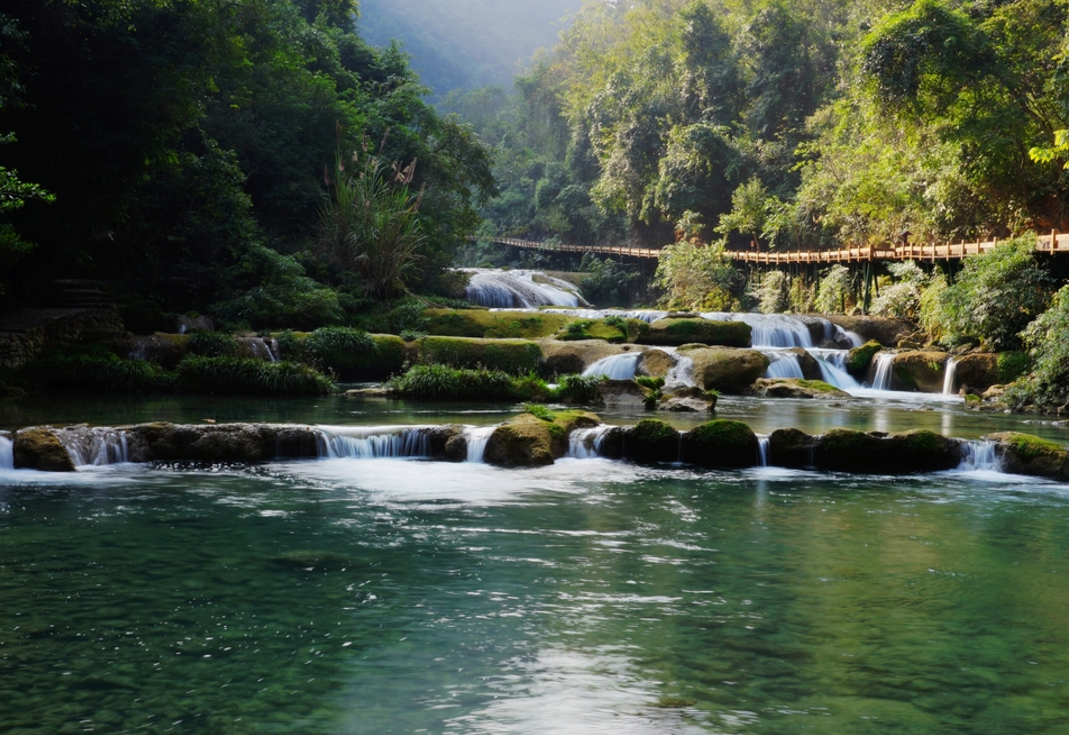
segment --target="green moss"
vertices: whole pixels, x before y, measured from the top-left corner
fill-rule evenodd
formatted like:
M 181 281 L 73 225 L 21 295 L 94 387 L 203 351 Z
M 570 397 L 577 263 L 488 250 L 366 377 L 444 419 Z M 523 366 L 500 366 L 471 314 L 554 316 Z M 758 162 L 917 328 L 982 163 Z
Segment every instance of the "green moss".
M 822 448 L 828 452 L 833 452 L 839 455 L 848 455 L 854 452 L 862 453 L 871 447 L 874 440 L 872 436 L 858 431 L 846 429 L 832 429 L 825 433 L 821 442 Z
M 1003 352 L 998 355 L 997 364 L 998 382 L 1004 384 L 1010 383 L 1016 380 L 1031 370 L 1031 360 L 1028 354 L 1024 352 Z
M 253 359 L 229 357 L 210 357 L 188 356 L 178 365 L 176 388 L 182 392 L 199 393 L 268 395 L 321 395 L 330 393 L 333 389 L 333 384 L 328 378 L 307 365 L 288 362 L 271 363 Z
M 944 438 L 940 435 L 928 430 L 920 430 L 909 432 L 900 437 L 910 452 L 918 454 L 926 453 L 931 454 L 941 452 Z
M 528 402 L 524 404 L 524 411 L 544 421 L 551 422 L 555 419 L 555 413 L 544 404 Z
M 1061 454 L 1064 450 L 1059 444 L 1031 435 L 1018 433 L 1011 436 L 1007 440 L 1017 454 L 1022 460 L 1031 461 L 1038 458 Z
M 649 326 L 647 331 L 637 337 L 636 341 L 641 344 L 677 346 L 693 343 L 718 346 L 749 347 L 751 340 L 751 327 L 743 322 L 714 321 L 697 318 L 666 318 L 655 322 Z
M 630 430 L 627 443 L 630 457 L 638 461 L 674 461 L 679 458 L 680 434 L 672 426 L 663 421 L 656 419 L 642 419 Z
M 561 314 L 532 314 L 505 312 L 493 312 L 482 309 L 461 310 L 443 309 L 429 309 L 424 312 L 424 329 L 429 335 L 501 339 L 505 338 L 536 339 L 553 335 L 577 319 Z
M 488 340 L 445 337 L 426 337 L 420 341 L 421 358 L 424 362 L 445 364 L 453 367 L 470 368 L 482 367 L 492 370 L 498 370 L 514 374 L 521 374 L 537 370 L 542 360 L 541 348 L 537 343 L 518 340 Z
M 842 391 L 826 382 L 820 380 L 798 379 L 797 384 L 802 387 L 815 391 L 835 393 L 841 393 Z
M 758 455 L 758 440 L 750 427 L 742 422 L 731 420 L 714 420 L 686 432 L 683 437 L 683 457 L 685 461 L 705 466 L 728 467 L 748 467 L 757 464 Z
M 870 340 L 862 346 L 854 348 L 850 350 L 845 364 L 848 372 L 855 376 L 860 376 L 865 374 L 868 370 L 874 356 L 878 352 L 884 349 L 882 344 L 874 340 Z

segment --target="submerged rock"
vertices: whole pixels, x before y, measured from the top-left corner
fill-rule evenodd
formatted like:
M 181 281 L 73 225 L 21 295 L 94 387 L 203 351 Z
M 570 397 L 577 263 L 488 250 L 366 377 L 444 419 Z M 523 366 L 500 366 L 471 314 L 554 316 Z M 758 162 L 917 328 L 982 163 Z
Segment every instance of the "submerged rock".
M 49 472 L 74 472 L 75 467 L 70 455 L 50 427 L 31 427 L 15 433 L 12 450 L 15 469 L 31 469 Z

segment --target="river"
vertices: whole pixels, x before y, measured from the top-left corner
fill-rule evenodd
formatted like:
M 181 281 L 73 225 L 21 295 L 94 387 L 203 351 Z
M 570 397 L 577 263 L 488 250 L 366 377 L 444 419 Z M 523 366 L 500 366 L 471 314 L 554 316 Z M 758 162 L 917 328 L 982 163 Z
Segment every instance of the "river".
M 645 467 L 599 459 L 566 459 L 540 470 L 503 470 L 481 464 L 344 458 L 245 466 L 104 466 L 64 475 L 5 470 L 0 480 L 0 733 L 128 732 L 349 734 L 412 733 L 750 733 L 771 735 L 877 733 L 1065 733 L 1069 727 L 1069 486 L 989 471 L 963 471 L 907 477 L 872 477 L 782 470 L 706 471 L 680 466 Z M 285 421 L 339 425 L 496 423 L 517 407 L 356 401 L 339 397 L 287 400 L 61 398 L 0 405 L 0 427 L 81 421 L 110 425 L 147 420 Z M 1015 428 L 1067 443 L 1065 426 L 973 412 L 945 403 L 846 401 L 828 406 L 811 401 L 722 398 L 717 416 L 744 420 L 760 433 L 792 425 L 815 434 L 834 426 L 891 431 L 922 427 L 965 438 Z M 633 423 L 641 414 L 605 413 L 612 423 Z M 700 420 L 672 417 L 680 429 Z

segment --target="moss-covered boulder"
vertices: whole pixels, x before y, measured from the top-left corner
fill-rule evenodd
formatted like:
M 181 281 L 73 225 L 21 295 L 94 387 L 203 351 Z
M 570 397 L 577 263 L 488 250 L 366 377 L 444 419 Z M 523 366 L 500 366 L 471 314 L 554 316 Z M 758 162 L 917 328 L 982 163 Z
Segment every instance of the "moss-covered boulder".
M 640 349 L 632 345 L 611 344 L 598 340 L 572 341 L 544 340 L 539 343 L 544 356 L 541 371 L 547 379 L 556 376 L 581 373 L 588 367 L 603 358 Z
M 955 358 L 956 362 L 954 369 L 955 381 L 955 393 L 963 388 L 969 393 L 981 394 L 993 385 L 1010 382 L 1020 376 L 1020 372 L 1009 370 L 1004 378 L 1002 368 L 1002 355 L 991 353 L 971 353 Z M 1024 356 L 1024 364 L 1027 365 L 1027 356 L 1022 353 L 1016 353 Z M 1004 362 L 1012 362 L 1012 359 Z
M 776 429 L 769 437 L 768 460 L 770 465 L 796 469 L 811 468 L 814 464 L 814 457 L 818 439 L 796 428 Z
M 430 457 L 434 460 L 456 462 L 463 462 L 467 459 L 468 443 L 464 427 L 456 424 L 449 424 L 430 428 L 427 433 Z
M 630 429 L 625 438 L 624 453 L 627 458 L 639 462 L 671 462 L 680 460 L 680 433 L 669 424 L 657 419 L 643 419 Z
M 716 346 L 739 347 L 749 347 L 751 343 L 751 327 L 743 322 L 715 321 L 698 318 L 665 318 L 653 322 L 645 333 L 637 337 L 638 344 L 669 346 L 680 346 L 690 343 L 697 343 Z
M 542 349 L 537 342 L 511 339 L 484 339 L 441 337 L 427 337 L 419 340 L 420 359 L 423 363 L 442 364 L 458 368 L 474 369 L 479 367 L 506 372 L 512 374 L 521 374 L 539 370 L 543 357 Z
M 559 332 L 576 319 L 567 315 L 551 313 L 503 312 L 494 312 L 484 309 L 428 309 L 422 314 L 426 331 L 429 335 L 501 339 L 505 338 L 520 339 L 536 339 L 548 337 Z
M 69 453 L 51 429 L 47 427 L 32 427 L 16 432 L 12 449 L 15 469 L 31 469 L 49 472 L 71 472 L 76 470 Z
M 598 384 L 596 389 L 597 393 L 595 404 L 606 407 L 640 409 L 645 407 L 649 398 L 654 393 L 651 389 L 641 385 L 632 380 L 605 380 Z
M 318 456 L 318 433 L 310 427 L 297 425 L 252 424 L 237 423 L 229 424 L 186 425 L 157 422 L 127 427 L 129 460 L 134 462 L 157 461 L 256 462 L 279 458 L 312 458 Z
M 758 439 L 749 426 L 738 421 L 730 420 L 714 420 L 686 432 L 682 436 L 682 461 L 702 466 L 735 468 L 759 465 L 759 452 Z
M 894 474 L 937 471 L 952 469 L 960 465 L 962 455 L 960 442 L 929 431 L 918 431 L 889 435 L 879 432 L 866 433 L 845 429 L 833 429 L 817 439 L 813 457 L 814 464 L 818 469 L 864 473 L 883 473 Z
M 950 357 L 949 353 L 934 351 L 906 351 L 895 354 L 892 370 L 892 389 L 900 389 L 931 393 L 942 393 L 946 364 Z
M 694 361 L 694 375 L 696 383 L 702 388 L 728 394 L 742 394 L 767 371 L 769 360 L 763 353 L 754 350 L 723 347 L 691 349 L 685 353 Z
M 862 345 L 849 350 L 845 366 L 847 371 L 856 378 L 862 379 L 869 371 L 870 366 L 876 353 L 884 349 L 883 345 L 879 342 L 875 340 L 870 340 Z
M 988 439 L 996 442 L 995 451 L 1003 472 L 1042 477 L 1062 481 L 1069 480 L 1069 454 L 1060 444 L 1031 435 L 1015 432 L 1007 432 L 990 435 Z
M 511 419 L 495 429 L 487 441 L 484 456 L 485 463 L 503 467 L 537 467 L 553 464 L 554 460 L 553 444 L 554 440 L 553 423 L 542 420 L 531 414 L 525 413 Z M 565 432 L 564 441 L 568 441 Z
M 792 398 L 849 400 L 854 399 L 851 395 L 821 380 L 811 380 L 792 378 L 762 378 L 755 382 L 748 392 L 757 396 L 773 398 Z

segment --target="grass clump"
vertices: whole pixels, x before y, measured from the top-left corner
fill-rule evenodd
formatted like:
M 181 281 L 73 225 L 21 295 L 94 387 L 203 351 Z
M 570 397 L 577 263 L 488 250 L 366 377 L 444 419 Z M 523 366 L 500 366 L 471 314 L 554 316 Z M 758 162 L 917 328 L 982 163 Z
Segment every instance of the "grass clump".
M 332 392 L 333 384 L 329 378 L 308 365 L 290 362 L 271 363 L 253 359 L 230 357 L 211 357 L 191 356 L 184 359 L 178 366 L 176 387 L 179 391 L 194 393 L 216 393 L 262 395 L 323 395 Z
M 436 400 L 510 400 L 516 398 L 513 386 L 514 378 L 509 374 L 499 370 L 459 368 L 441 364 L 421 364 L 414 366 L 403 375 L 390 381 L 389 386 L 396 394 L 406 397 Z
M 25 385 L 61 389 L 105 391 L 110 392 L 132 392 L 164 390 L 169 387 L 173 376 L 155 364 L 144 360 L 126 360 L 101 346 L 77 347 L 68 351 L 54 351 L 43 354 L 18 370 L 19 382 Z
M 605 375 L 585 376 L 578 374 L 569 374 L 559 378 L 556 394 L 557 399 L 567 403 L 586 404 L 596 402 L 598 386 L 607 379 Z
M 232 336 L 226 333 L 206 331 L 195 331 L 190 334 L 187 347 L 190 354 L 209 357 L 232 356 L 236 355 L 240 348 L 238 341 Z

